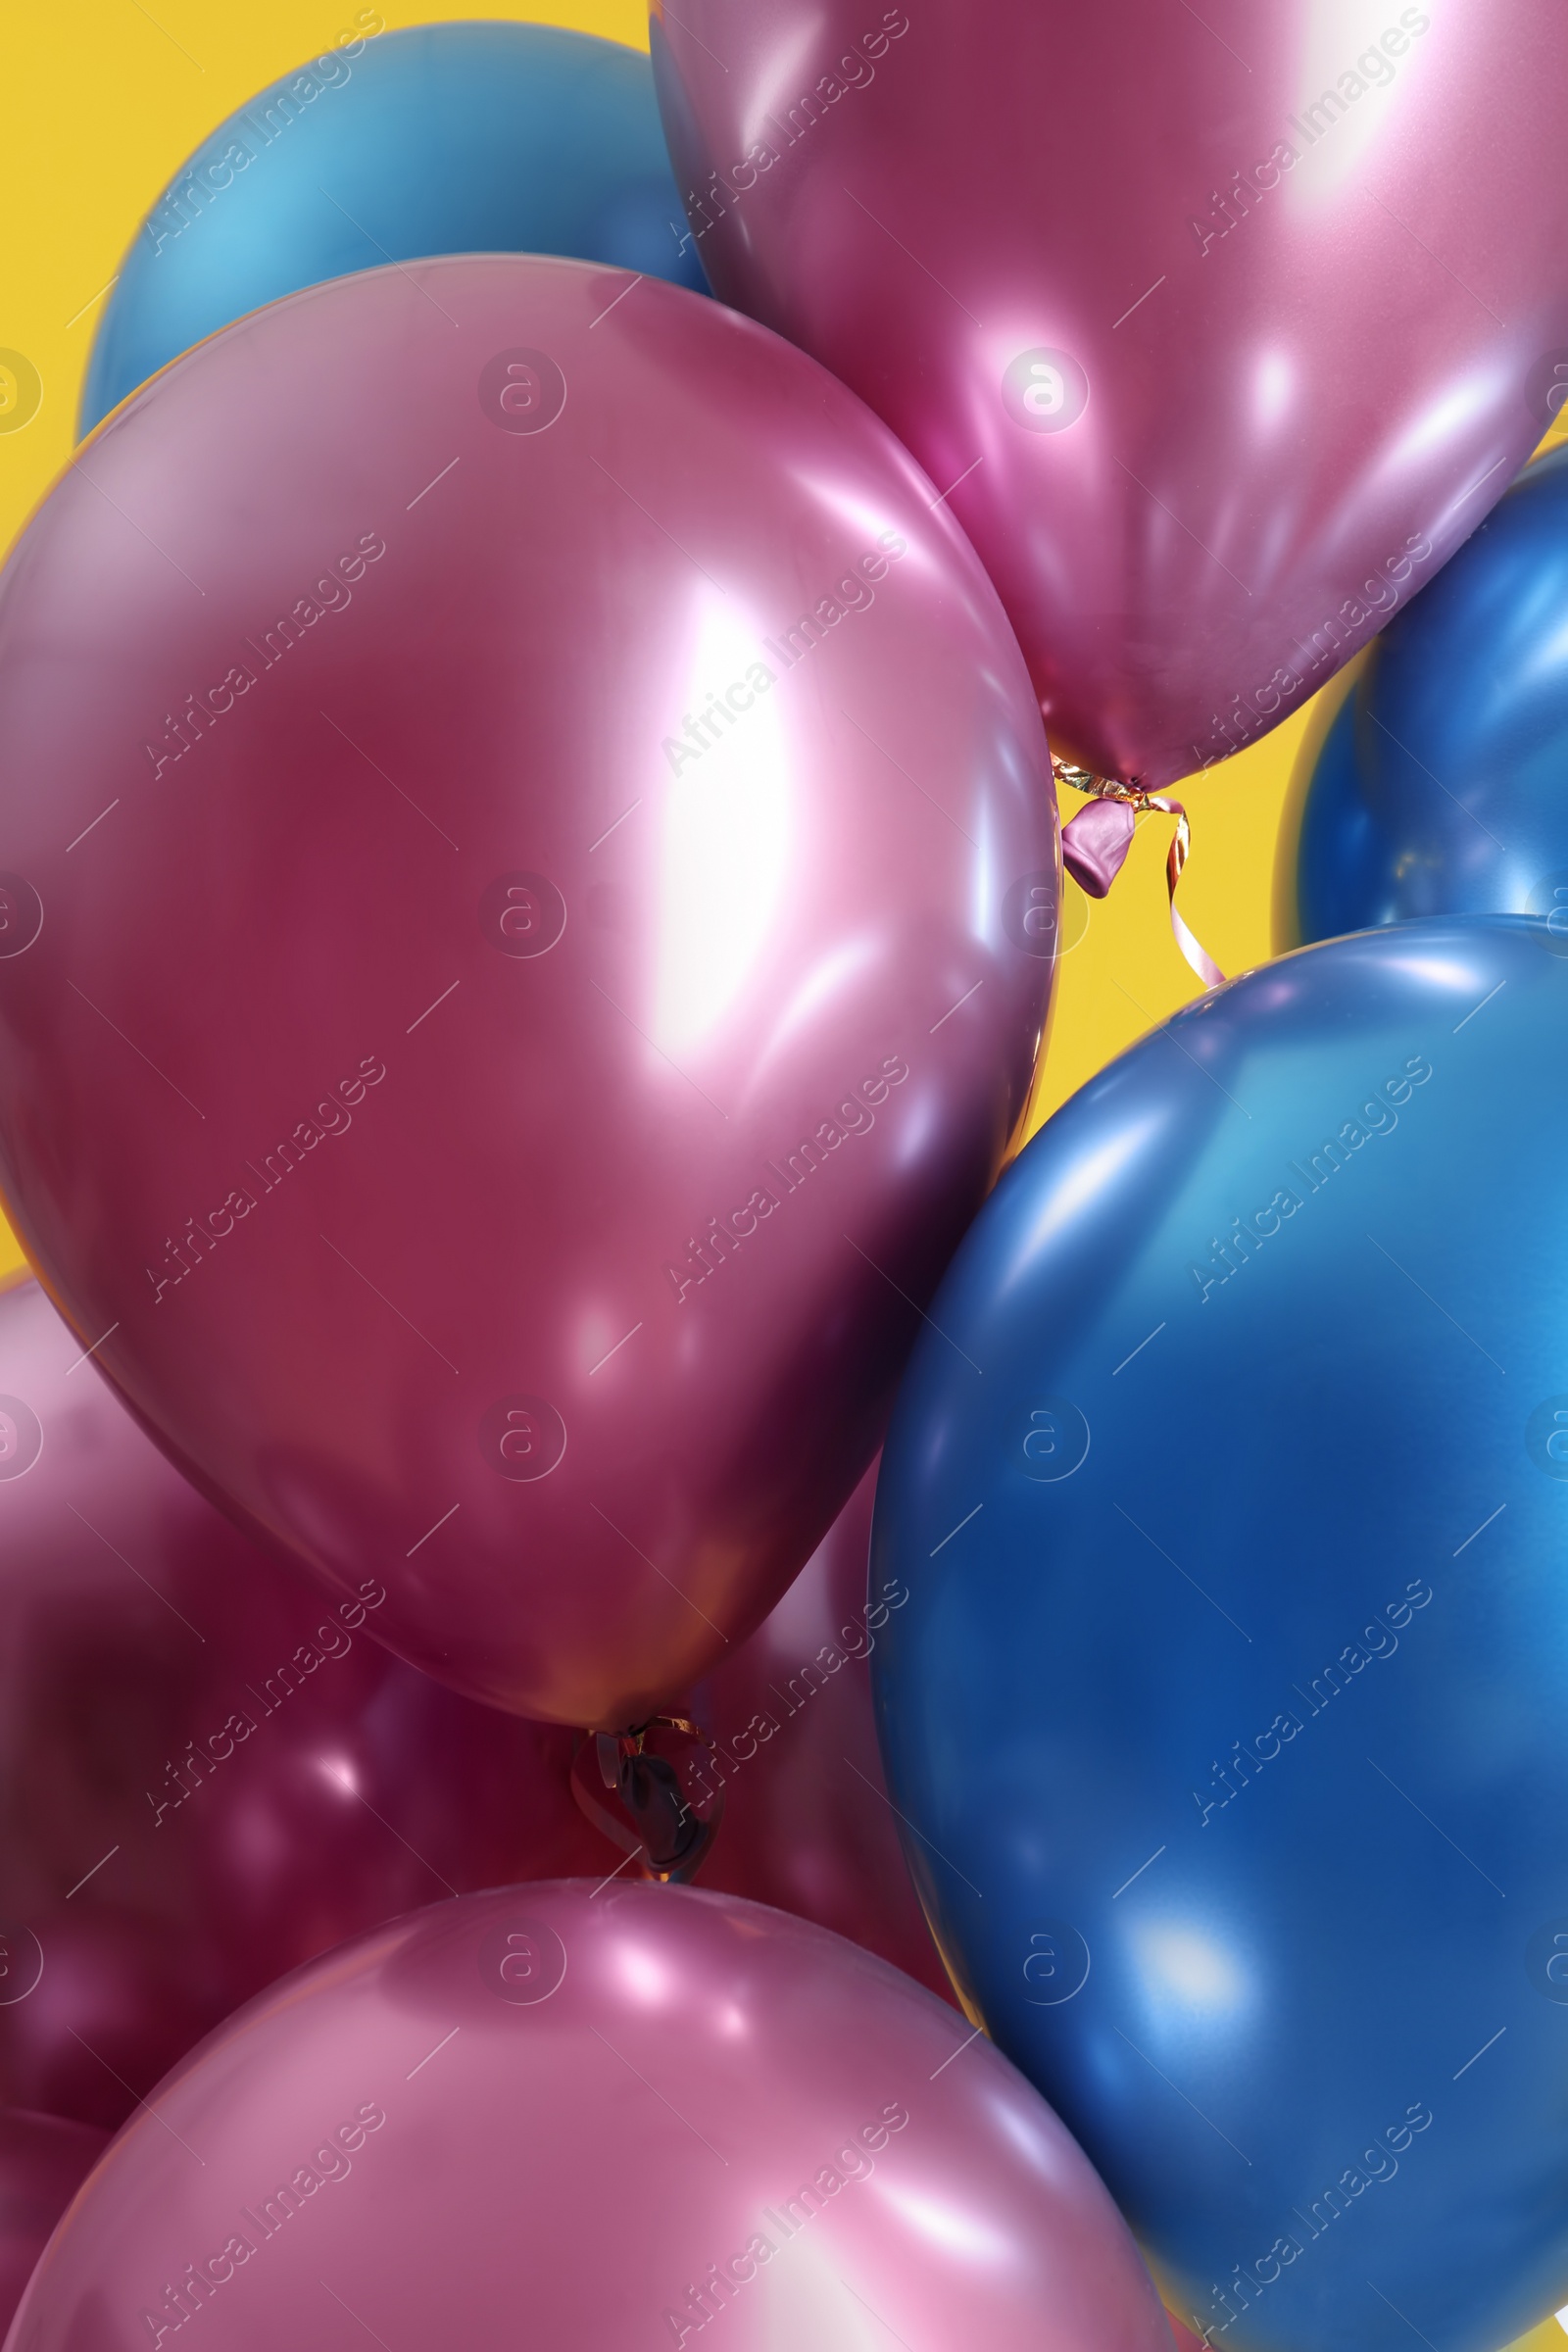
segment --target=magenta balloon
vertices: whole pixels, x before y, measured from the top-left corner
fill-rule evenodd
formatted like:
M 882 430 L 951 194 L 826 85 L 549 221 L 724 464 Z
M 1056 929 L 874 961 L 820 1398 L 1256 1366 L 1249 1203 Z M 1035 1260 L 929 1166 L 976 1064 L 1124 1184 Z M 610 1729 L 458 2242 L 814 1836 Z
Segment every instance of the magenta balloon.
M 472 1705 L 400 1664 L 364 1636 L 384 1604 L 373 1582 L 355 1603 L 326 1603 L 256 1551 L 175 1473 L 132 1423 L 34 1284 L 0 1295 L 0 2099 L 112 2127 L 215 2022 L 271 1980 L 340 1940 L 446 1890 L 613 1865 L 612 1850 L 582 1821 L 568 1792 L 569 1734 Z
M 1159 2302 L 1107 2193 L 1052 2111 L 993 2046 L 907 1978 L 816 1927 L 731 1897 L 683 1889 L 557 1882 L 441 1904 L 364 1938 L 272 1989 L 220 2028 L 120 2136 L 41 2264 L 7 2352 L 172 2352 L 187 2317 L 207 2311 L 224 2352 L 339 2352 L 352 2341 L 507 2352 L 521 2342 L 594 2352 L 721 2342 L 732 2352 L 865 2352 L 900 2341 L 913 2352 L 1171 2352 Z
M 714 290 L 802 344 L 873 404 L 925 466 L 990 568 L 1022 642 L 1056 749 L 1108 775 L 1159 787 L 1233 751 L 1301 704 L 1477 526 L 1547 425 L 1568 384 L 1568 158 L 1557 130 L 1568 108 L 1568 18 L 1538 0 L 1449 0 L 1441 8 L 1243 0 L 979 0 L 922 10 L 827 0 L 738 10 L 727 0 L 654 1 L 654 59 L 678 177 Z
M 34 1258 L 102 1366 L 201 1481 L 342 1595 L 384 1578 L 378 1635 L 454 1687 L 522 1712 L 617 1730 L 645 1717 L 758 1623 L 819 1541 L 865 1467 L 923 1303 L 993 1178 L 1022 1111 L 1052 978 L 1058 856 L 1044 736 L 1016 642 L 964 537 L 881 422 L 808 359 L 710 301 L 582 263 L 471 256 L 367 272 L 260 311 L 177 362 L 96 433 L 30 523 L 0 583 L 0 825 L 12 949 L 0 956 L 0 1171 Z
M 885 1786 L 872 1708 L 868 1657 L 893 1609 L 908 1596 L 901 1586 L 868 1594 L 867 1562 L 877 1465 L 873 1463 L 804 1571 L 759 1630 L 691 1696 L 691 1709 L 716 1742 L 707 1779 L 723 1791 L 725 1808 L 718 1837 L 699 1874 L 702 1885 L 793 1912 L 866 1947 L 950 2000 L 955 1998 L 913 1890 Z
M 75 2191 L 109 2141 L 106 2132 L 50 2115 L 0 2109 L 0 2332 L 8 2327 L 44 2246 Z

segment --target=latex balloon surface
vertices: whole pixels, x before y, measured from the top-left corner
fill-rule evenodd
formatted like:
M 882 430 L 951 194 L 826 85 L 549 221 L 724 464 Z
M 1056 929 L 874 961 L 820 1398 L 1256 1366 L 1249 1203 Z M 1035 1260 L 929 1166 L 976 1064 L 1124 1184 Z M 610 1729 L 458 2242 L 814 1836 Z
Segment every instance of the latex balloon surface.
M 701 1874 L 701 1885 L 790 1910 L 869 1949 L 951 2000 L 952 1992 L 914 1894 L 885 1786 L 872 1712 L 869 1659 L 907 1588 L 867 1592 L 867 1559 L 877 1472 L 873 1463 L 808 1565 L 763 1624 L 694 1694 L 691 1707 L 716 1743 L 703 1778 L 725 1802 L 721 1827 Z
M 1021 1113 L 1053 978 L 1058 854 L 1043 734 L 1016 646 L 971 549 L 884 426 L 808 360 L 714 303 L 577 263 L 487 257 L 430 262 L 345 278 L 256 315 L 178 362 L 107 424 L 35 515 L 0 582 L 0 808 L 9 949 L 0 958 L 0 1171 L 21 1231 L 96 1359 L 208 1487 L 342 1596 L 382 1576 L 381 1639 L 466 1692 L 540 1716 L 618 1730 L 687 1686 L 763 1616 L 817 1544 L 868 1463 L 922 1303 L 988 1188 Z
M 399 1663 L 365 1636 L 385 1604 L 383 1586 L 368 1580 L 356 1600 L 327 1604 L 261 1555 L 176 1474 L 131 1421 L 33 1283 L 0 1297 L 0 2099 L 114 2127 L 202 2034 L 262 1985 L 332 1944 L 447 1889 L 612 1864 L 569 1797 L 569 1734 L 472 1705 Z
M 1423 584 L 1480 519 L 1543 433 L 1568 375 L 1568 161 L 1554 129 L 1568 104 L 1568 23 L 1534 0 L 1459 0 L 1439 10 L 1356 0 L 1170 6 L 1167 0 L 998 0 L 918 10 L 821 0 L 738 12 L 725 0 L 654 1 L 654 64 L 678 179 L 713 288 L 809 350 L 872 404 L 920 460 L 982 555 L 1020 636 L 1055 747 L 1106 774 L 1160 786 L 1226 756 L 1295 708 Z
M 1490 2352 L 1567 2300 L 1568 1826 L 1544 1795 L 1568 1774 L 1568 1617 L 1558 1565 L 1568 1526 L 1568 1405 L 1561 1346 L 1568 1115 L 1555 1046 L 1568 1027 L 1568 965 L 1544 923 L 1481 916 L 1372 932 L 1286 958 L 1199 1003 L 1119 1059 L 1047 1123 L 984 1208 L 939 1295 L 894 1416 L 880 1481 L 870 1577 L 909 1585 L 872 1660 L 891 1794 L 913 1827 L 906 1850 L 956 1982 L 1096 2161 L 1184 2322 L 1244 2352 L 1403 2352 L 1413 2327 L 1437 2352 Z
M 7 2328 L 46 2242 L 75 2191 L 108 2142 L 105 2132 L 50 2115 L 0 2109 L 0 2330 Z
M 1423 915 L 1494 911 L 1544 915 L 1568 935 L 1568 799 L 1563 790 L 1568 732 L 1568 446 L 1537 460 L 1418 602 L 1380 638 L 1321 752 L 1302 812 L 1297 878 L 1298 933 L 1305 941 Z
M 501 2352 L 519 2335 L 605 2352 L 633 2341 L 694 2347 L 713 2323 L 736 2352 L 809 2344 L 815 2352 L 861 2352 L 883 2337 L 924 2352 L 971 2341 L 1001 2352 L 1169 2352 L 1154 2291 L 1107 2196 L 1066 2132 L 1007 2063 L 920 1987 L 837 1937 L 764 1908 L 693 1890 L 556 1884 L 466 1898 L 399 1922 L 301 1974 L 231 2020 L 122 2135 L 44 2262 L 19 2321 L 11 2352 L 170 2343 L 188 2314 L 209 2307 L 224 2347 L 339 2352 L 350 2332 Z M 606 2162 L 625 2164 L 629 2192 L 607 2202 Z
M 422 25 L 368 36 L 368 9 L 334 46 L 263 91 L 214 131 L 178 171 L 138 230 L 102 317 L 80 399 L 82 435 L 160 367 L 245 313 L 310 285 L 384 264 L 445 253 L 519 251 L 575 256 L 707 289 L 668 165 L 647 58 L 614 42 L 543 24 L 466 23 Z

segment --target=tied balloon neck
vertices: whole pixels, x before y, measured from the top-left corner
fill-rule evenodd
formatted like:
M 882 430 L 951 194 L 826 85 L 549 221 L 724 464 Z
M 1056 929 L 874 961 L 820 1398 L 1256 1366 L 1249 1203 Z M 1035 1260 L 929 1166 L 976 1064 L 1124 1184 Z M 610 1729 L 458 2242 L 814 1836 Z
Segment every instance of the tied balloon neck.
M 622 1733 L 580 1733 L 575 1745 L 571 1777 L 573 1797 L 586 1817 L 627 1856 L 635 1858 L 641 1878 L 666 1884 L 689 1884 L 710 1849 L 723 1814 L 723 1782 L 711 1765 L 716 1743 L 690 1718 L 660 1714 Z
M 1089 798 L 1086 806 L 1062 828 L 1062 851 L 1065 869 L 1090 897 L 1104 899 L 1125 861 L 1140 815 L 1152 812 L 1175 816 L 1176 824 L 1166 860 L 1170 924 L 1175 941 L 1188 964 L 1208 987 L 1222 985 L 1227 977 L 1187 926 L 1176 905 L 1177 890 L 1191 851 L 1191 824 L 1182 803 L 1145 790 L 1137 780 L 1125 781 L 1104 777 L 1054 755 L 1052 764 L 1056 781 Z

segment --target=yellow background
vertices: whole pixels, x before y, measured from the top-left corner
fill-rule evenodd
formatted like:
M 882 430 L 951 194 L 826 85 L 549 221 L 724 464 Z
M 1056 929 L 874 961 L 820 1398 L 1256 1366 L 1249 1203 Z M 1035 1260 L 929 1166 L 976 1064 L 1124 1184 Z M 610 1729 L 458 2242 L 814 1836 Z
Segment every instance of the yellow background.
M 7 68 L 0 90 L 0 155 L 5 156 L 7 270 L 0 305 L 0 346 L 24 353 L 42 376 L 42 406 L 27 427 L 0 436 L 0 544 L 7 547 L 71 452 L 79 386 L 104 298 L 140 220 L 199 140 L 258 90 L 325 47 L 352 22 L 359 0 L 89 0 L 68 11 L 33 0 L 5 0 L 0 19 Z M 1169 819 L 1146 819 L 1112 898 L 1093 905 L 1070 882 L 1057 1012 L 1032 1107 L 1037 1124 L 1111 1056 L 1200 990 L 1168 932 L 1163 876 Z M 1256 746 L 1179 791 L 1194 818 L 1195 855 L 1181 896 L 1187 922 L 1232 976 L 1290 943 L 1273 925 L 1274 867 L 1280 838 L 1289 839 L 1304 771 L 1344 678 Z M 387 25 L 493 17 L 552 22 L 647 47 L 643 0 L 554 0 L 542 7 L 380 3 Z M 1545 2322 L 1515 2352 L 1566 2352 L 1563 2331 Z M 0 1280 L 20 1263 L 21 1251 L 0 1220 Z

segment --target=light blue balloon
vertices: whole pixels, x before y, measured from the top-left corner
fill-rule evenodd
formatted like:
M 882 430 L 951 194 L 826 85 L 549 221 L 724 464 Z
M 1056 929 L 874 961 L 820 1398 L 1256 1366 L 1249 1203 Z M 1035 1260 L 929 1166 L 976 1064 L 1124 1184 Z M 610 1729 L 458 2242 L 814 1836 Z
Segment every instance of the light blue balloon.
M 388 263 L 452 252 L 529 251 L 612 264 L 708 292 L 671 173 L 647 57 L 605 39 L 534 24 L 468 23 L 413 28 L 348 41 L 275 83 L 220 126 L 188 160 L 136 234 L 99 326 L 80 402 L 82 435 L 158 368 L 241 315 L 315 283 Z
M 888 1780 L 934 1933 L 977 2017 L 1063 2116 L 1127 2214 L 1177 2312 L 1214 2344 L 1256 2352 L 1493 2352 L 1568 2298 L 1568 945 L 1539 920 L 1490 915 L 1403 924 L 1298 953 L 1200 1001 L 1121 1057 L 1055 1114 L 1001 1181 L 938 1292 L 897 1405 L 877 1491 L 871 1579 L 907 1588 L 872 1658 Z
M 1531 465 L 1470 540 L 1374 643 L 1361 676 L 1325 741 L 1304 802 L 1297 853 L 1295 937 L 1304 943 L 1377 924 L 1444 913 L 1506 911 L 1549 915 L 1568 936 L 1568 447 L 1560 446 Z

